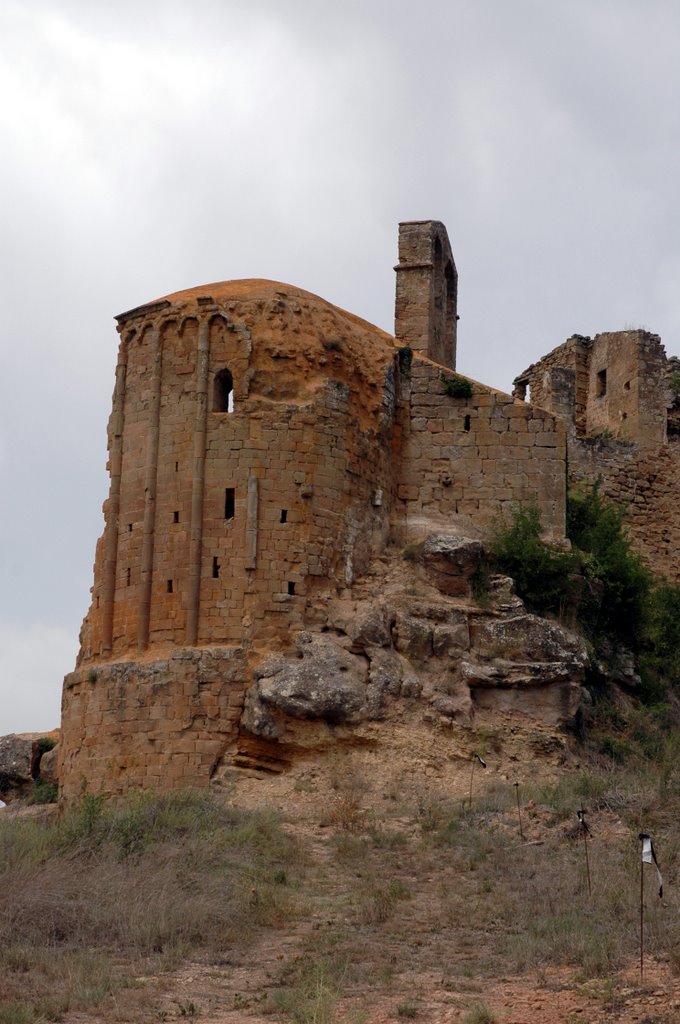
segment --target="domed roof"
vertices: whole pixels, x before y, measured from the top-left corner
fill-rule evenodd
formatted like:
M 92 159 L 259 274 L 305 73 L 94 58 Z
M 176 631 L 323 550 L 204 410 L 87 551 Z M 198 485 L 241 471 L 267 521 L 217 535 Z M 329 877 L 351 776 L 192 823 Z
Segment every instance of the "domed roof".
M 118 323 L 140 316 L 151 314 L 168 306 L 189 304 L 203 300 L 212 300 L 222 305 L 231 302 L 274 301 L 282 299 L 298 300 L 308 308 L 327 309 L 346 318 L 354 324 L 369 331 L 394 345 L 394 338 L 382 329 L 313 293 L 290 284 L 265 279 L 247 278 L 210 283 L 176 291 L 121 313 L 115 317 Z

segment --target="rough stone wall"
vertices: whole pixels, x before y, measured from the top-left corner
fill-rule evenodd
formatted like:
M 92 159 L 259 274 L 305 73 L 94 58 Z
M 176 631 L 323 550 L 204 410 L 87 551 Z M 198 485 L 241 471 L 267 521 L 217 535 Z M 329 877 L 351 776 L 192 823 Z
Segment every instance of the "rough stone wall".
M 614 500 L 627 506 L 626 529 L 635 547 L 651 570 L 658 576 L 675 583 L 680 582 L 680 519 L 677 506 L 677 495 L 680 491 L 680 446 L 677 441 L 656 448 L 642 447 L 633 442 L 601 438 L 574 438 L 569 440 L 569 475 L 571 483 L 589 485 L 599 480 L 602 493 Z
M 592 339 L 574 336 L 525 371 L 515 380 L 515 394 L 554 412 L 564 422 L 568 438 L 568 472 L 570 483 L 592 485 L 599 480 L 603 494 L 627 506 L 626 528 L 636 549 L 655 574 L 676 581 L 680 578 L 680 522 L 675 499 L 680 483 L 680 446 L 673 427 L 675 408 L 668 380 L 676 361 L 667 359 L 658 336 L 642 330 L 602 333 Z
M 441 367 L 418 357 L 413 362 L 410 390 L 410 425 L 404 443 L 397 494 L 402 506 L 399 513 L 405 539 L 414 540 L 435 529 L 458 530 L 468 535 L 485 536 L 498 514 L 506 514 L 519 502 L 538 503 L 547 536 L 563 538 L 565 525 L 566 442 L 563 426 L 556 416 L 472 381 L 471 398 L 449 398 L 441 381 Z
M 575 335 L 532 365 L 515 379 L 514 395 L 529 399 L 532 404 L 551 410 L 569 420 L 571 429 L 581 435 L 605 435 L 633 441 L 641 445 L 654 446 L 664 443 L 666 433 L 666 410 L 669 399 L 666 381 L 666 355 L 658 337 L 642 330 L 603 333 L 591 338 Z M 573 375 L 573 404 L 570 409 L 562 400 L 557 369 L 571 371 Z
M 164 660 L 111 662 L 74 671 L 64 680 L 62 730 L 60 745 L 60 796 L 67 801 L 75 799 L 84 791 L 117 795 L 139 786 L 166 789 L 205 786 L 226 748 L 232 743 L 243 706 L 246 672 L 242 650 L 200 648 L 171 651 Z
M 458 277 L 445 226 L 437 221 L 402 222 L 399 226 L 399 262 L 396 267 L 395 336 L 399 342 L 451 369 L 456 368 L 457 308 Z
M 106 529 L 97 554 L 92 606 L 82 631 L 81 664 L 169 645 L 250 644 L 271 639 L 283 615 L 286 629 L 301 625 L 318 597 L 319 583 L 327 589 L 348 585 L 386 540 L 392 493 L 391 435 L 395 416 L 395 355 L 392 342 L 375 331 L 330 320 L 331 338 L 313 316 L 305 330 L 315 333 L 319 353 L 304 367 L 290 368 L 297 346 L 284 351 L 281 324 L 272 331 L 272 316 L 280 320 L 282 300 L 260 301 L 254 325 L 239 323 L 211 307 L 197 311 L 191 306 L 161 322 L 123 328 L 118 400 L 122 408 L 111 417 L 109 442 L 112 489 L 105 506 Z M 215 379 L 226 368 L 233 377 L 233 411 L 213 411 Z M 259 337 L 253 348 L 251 326 L 258 335 L 266 325 L 270 339 Z M 352 393 L 350 378 L 361 385 L 361 396 Z M 366 381 L 356 363 L 364 358 Z
M 569 416 L 573 417 L 577 431 L 581 433 L 585 432 L 586 424 L 591 339 L 578 335 L 574 335 L 561 345 L 532 365 L 515 379 L 513 394 L 520 399 L 527 400 L 534 406 L 557 412 L 562 412 L 556 400 L 553 384 L 555 369 L 568 369 L 573 372 L 573 409 L 568 410 Z

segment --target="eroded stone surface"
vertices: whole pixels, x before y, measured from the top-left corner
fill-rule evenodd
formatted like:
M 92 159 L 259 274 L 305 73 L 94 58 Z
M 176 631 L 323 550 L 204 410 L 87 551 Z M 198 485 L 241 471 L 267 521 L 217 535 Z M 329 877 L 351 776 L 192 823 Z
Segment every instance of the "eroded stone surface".
M 36 745 L 34 740 L 13 733 L 0 737 L 0 799 L 8 803 L 28 793 L 32 787 L 34 771 L 37 765 L 38 755 Z

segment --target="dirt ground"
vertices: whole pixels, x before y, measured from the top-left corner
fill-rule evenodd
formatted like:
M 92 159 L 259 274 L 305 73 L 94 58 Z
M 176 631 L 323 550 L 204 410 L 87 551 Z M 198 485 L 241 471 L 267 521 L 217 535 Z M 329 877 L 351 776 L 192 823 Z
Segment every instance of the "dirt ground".
M 554 966 L 507 974 L 507 963 L 495 962 L 487 920 L 461 945 L 459 930 L 432 929 L 433 905 L 443 901 L 442 893 L 456 889 L 456 902 L 449 904 L 449 914 L 474 913 L 473 890 L 457 870 L 424 862 L 417 881 L 412 867 L 404 863 L 400 877 L 414 892 L 400 907 L 398 922 L 373 930 L 372 946 L 360 928 L 352 938 L 355 921 L 348 909 L 355 886 L 377 886 L 380 881 L 357 861 L 335 875 L 331 864 L 341 842 L 359 842 L 356 836 L 343 834 L 329 809 L 338 796 L 312 760 L 292 775 L 275 777 L 241 772 L 231 796 L 234 803 L 249 807 L 267 806 L 286 810 L 286 830 L 298 839 L 312 893 L 300 893 L 307 901 L 304 914 L 279 929 L 270 930 L 245 952 L 231 950 L 223 959 L 187 964 L 174 974 L 141 979 L 137 1012 L 121 1009 L 120 1019 L 177 1021 L 195 1017 L 218 1024 L 270 1024 L 271 1020 L 296 1021 L 300 1024 L 385 1024 L 412 1019 L 433 1024 L 593 1024 L 669 1024 L 680 1021 L 680 982 L 668 965 L 646 956 L 641 980 L 639 959 L 632 957 L 624 969 L 603 979 L 585 980 L 572 968 Z M 308 988 L 306 1001 L 283 1006 L 276 996 L 317 957 L 337 948 L 338 954 L 354 945 L 360 956 L 365 947 L 367 971 L 354 969 L 330 993 L 323 978 L 317 979 L 317 999 Z M 413 817 L 399 817 L 393 788 L 386 777 L 377 777 L 355 811 L 389 823 L 389 835 L 414 833 Z M 539 846 L 545 828 L 540 813 L 527 807 L 523 816 L 524 842 Z M 598 836 L 612 838 L 621 830 L 615 815 L 603 810 L 597 821 Z M 448 792 L 469 798 L 470 771 L 453 772 Z M 475 795 L 495 777 L 508 778 L 508 761 L 495 765 L 490 755 L 488 774 L 476 783 Z M 353 752 L 341 769 L 366 778 L 366 751 Z M 68 1016 L 69 1024 L 110 1024 L 111 1014 L 101 1018 L 81 1015 Z M 416 799 L 418 781 L 410 793 L 402 776 L 398 795 Z M 324 873 L 326 889 L 314 888 L 316 873 Z M 530 765 L 516 762 L 518 774 L 530 774 Z M 398 848 L 391 863 L 398 866 Z M 559 757 L 551 769 L 559 772 Z M 551 772 L 549 762 L 541 770 Z

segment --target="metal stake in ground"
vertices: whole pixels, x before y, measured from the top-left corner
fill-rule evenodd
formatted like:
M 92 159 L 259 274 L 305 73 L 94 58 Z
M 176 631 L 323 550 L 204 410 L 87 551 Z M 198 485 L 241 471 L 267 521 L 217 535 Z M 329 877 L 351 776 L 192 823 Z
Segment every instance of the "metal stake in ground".
M 648 834 L 641 832 L 639 838 L 641 845 L 640 870 L 640 978 L 642 983 L 644 971 L 644 877 L 644 863 L 654 864 L 659 888 L 658 893 L 660 900 L 663 896 L 663 882 L 652 840 Z
M 519 831 L 521 840 L 524 841 L 524 838 L 522 824 L 520 803 L 519 796 L 519 782 L 516 781 L 514 784 L 516 791 L 516 796 L 518 813 L 519 827 Z
M 584 843 L 585 858 L 589 898 L 592 895 L 590 869 L 589 868 L 588 841 L 588 837 L 591 833 L 588 825 L 585 819 L 585 811 L 582 805 L 577 814 Z
M 471 811 L 472 807 L 472 801 L 473 785 L 474 771 L 476 762 L 479 762 L 483 769 L 487 767 L 486 763 L 482 757 L 475 751 L 472 755 L 472 760 L 470 784 L 469 807 Z

